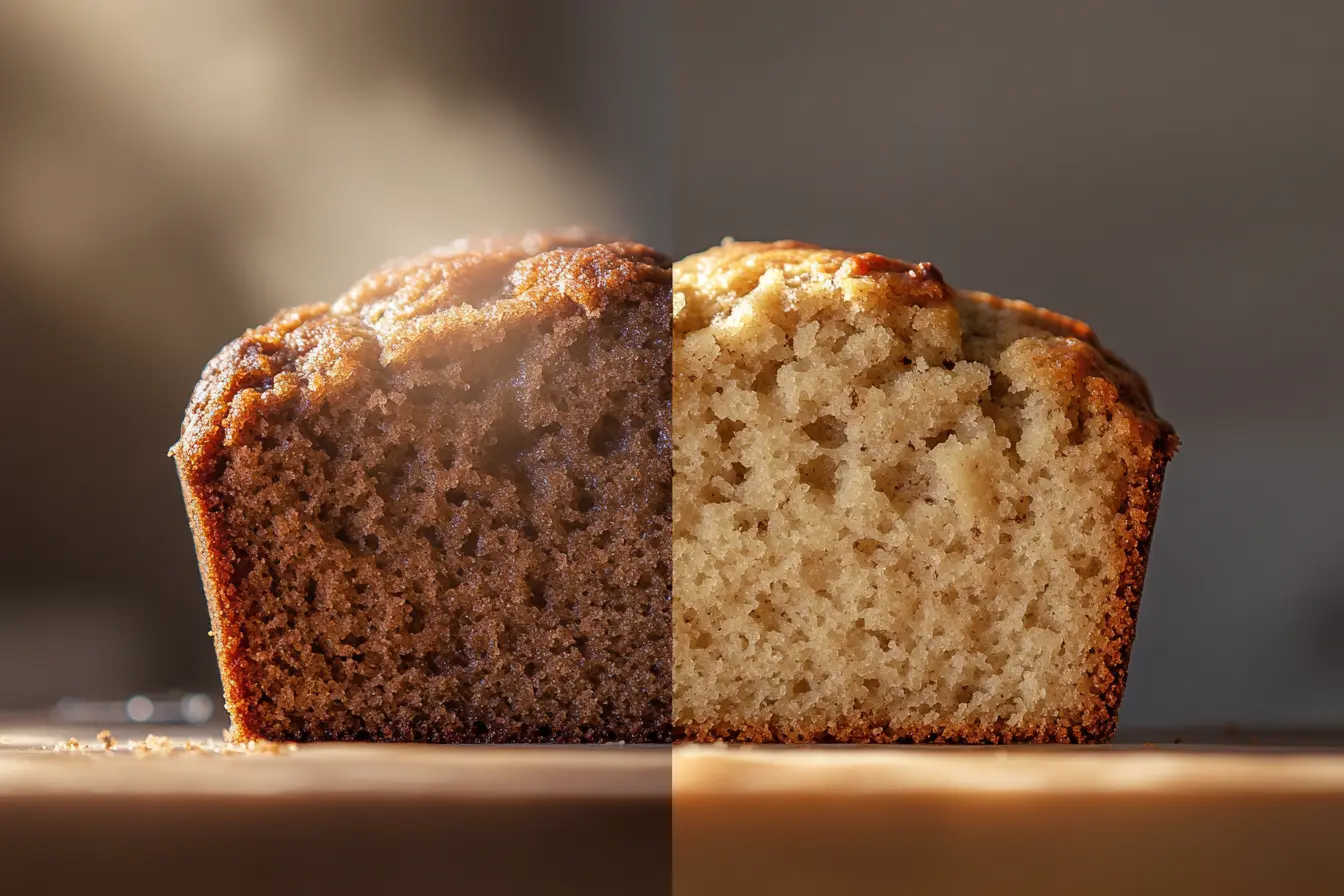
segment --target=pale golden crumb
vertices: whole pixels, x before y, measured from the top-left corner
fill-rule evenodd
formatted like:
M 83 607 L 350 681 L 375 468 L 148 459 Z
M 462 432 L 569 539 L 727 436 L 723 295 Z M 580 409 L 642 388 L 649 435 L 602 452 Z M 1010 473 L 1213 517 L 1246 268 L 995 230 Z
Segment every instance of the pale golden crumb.
M 56 749 L 62 751 L 69 751 L 76 752 L 81 750 L 81 746 L 79 742 L 76 738 L 72 737 L 67 740 L 56 745 Z
M 97 739 L 102 745 L 105 750 L 112 750 L 115 746 L 117 742 L 115 738 L 111 735 L 110 731 L 106 729 L 98 732 Z
M 1098 666 L 1101 643 L 1126 566 L 1128 482 L 1150 464 L 1156 429 L 1118 400 L 1110 369 L 1084 327 L 1024 307 L 979 300 L 933 281 L 923 293 L 917 273 L 811 247 L 769 255 L 749 245 L 729 246 L 680 261 L 674 270 L 674 720 L 682 725 L 817 732 L 842 728 L 862 737 L 939 727 L 1043 726 L 1093 711 L 1109 671 Z

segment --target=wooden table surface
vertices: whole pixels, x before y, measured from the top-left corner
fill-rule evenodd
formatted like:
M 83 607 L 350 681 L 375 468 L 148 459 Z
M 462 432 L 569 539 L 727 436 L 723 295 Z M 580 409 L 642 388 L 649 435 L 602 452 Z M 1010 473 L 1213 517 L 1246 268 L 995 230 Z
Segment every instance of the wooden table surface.
M 219 730 L 116 726 L 110 750 L 86 727 L 0 717 L 0 893 L 97 888 L 101 893 L 140 892 L 165 884 L 193 893 L 308 893 L 422 891 L 638 893 L 1050 892 L 1344 893 L 1344 739 L 1332 734 L 1206 732 L 1129 735 L 1130 743 L 1101 748 L 775 747 L 453 747 L 353 744 L 224 749 Z
M 220 730 L 121 725 L 110 728 L 117 744 L 106 750 L 95 727 L 0 719 L 0 893 L 136 893 L 245 894 L 426 893 L 592 893 L 669 892 L 671 877 L 671 750 L 665 747 L 439 747 L 427 745 L 322 744 L 254 749 L 224 748 Z

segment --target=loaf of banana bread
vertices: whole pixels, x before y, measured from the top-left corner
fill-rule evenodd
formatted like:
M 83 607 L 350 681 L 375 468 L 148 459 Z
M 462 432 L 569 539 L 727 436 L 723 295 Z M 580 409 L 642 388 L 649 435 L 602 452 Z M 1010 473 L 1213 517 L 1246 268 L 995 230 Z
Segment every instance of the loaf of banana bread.
M 932 266 L 796 243 L 727 243 L 674 265 L 674 721 L 690 739 L 881 742 L 1098 741 L 1111 736 L 1123 687 L 1164 469 L 1177 444 L 1172 428 L 1156 415 L 1144 381 L 1100 345 L 1088 326 L 1029 305 L 950 288 Z
M 598 242 L 572 235 L 456 244 L 376 271 L 335 302 L 287 310 L 224 348 L 205 370 L 186 415 L 175 455 L 204 580 L 227 705 L 236 738 L 281 740 L 345 739 L 486 742 L 662 741 L 670 738 L 671 682 L 671 291 L 669 261 L 641 244 Z

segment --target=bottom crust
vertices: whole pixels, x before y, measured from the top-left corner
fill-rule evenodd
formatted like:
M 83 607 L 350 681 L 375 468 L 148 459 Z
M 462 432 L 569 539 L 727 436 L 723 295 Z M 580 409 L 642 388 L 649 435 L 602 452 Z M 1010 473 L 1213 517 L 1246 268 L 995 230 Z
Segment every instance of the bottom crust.
M 627 743 L 634 744 L 671 744 L 674 738 L 669 725 L 647 725 L 639 719 L 611 718 L 609 727 L 543 726 L 521 725 L 511 720 L 501 719 L 492 724 L 484 721 L 468 726 L 451 727 L 393 722 L 376 729 L 367 727 L 345 727 L 322 724 L 301 727 L 272 725 L 255 718 L 248 708 L 242 706 L 232 713 L 230 739 L 236 742 L 263 741 L 304 743 L 311 742 L 357 742 L 483 745 L 498 744 L 546 745 Z
M 1083 724 L 1049 722 L 1032 725 L 1012 725 L 1001 723 L 990 726 L 959 725 L 903 727 L 885 724 L 872 718 L 855 717 L 821 728 L 814 728 L 769 724 L 760 726 L 686 725 L 678 729 L 678 740 L 686 742 L 720 742 L 818 744 L 927 744 L 1104 743 L 1110 740 L 1115 731 L 1115 718 L 1111 716 Z

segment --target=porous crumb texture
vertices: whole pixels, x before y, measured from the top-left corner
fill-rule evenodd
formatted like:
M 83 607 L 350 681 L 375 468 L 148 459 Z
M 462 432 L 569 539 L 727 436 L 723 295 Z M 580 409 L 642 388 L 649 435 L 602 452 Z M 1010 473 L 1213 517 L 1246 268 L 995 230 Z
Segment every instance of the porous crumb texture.
M 1087 326 L 1031 306 L 949 288 L 934 267 L 792 243 L 728 244 L 677 263 L 674 274 L 674 722 L 687 738 L 762 741 L 1099 741 L 1111 736 L 1122 691 L 1163 471 L 1177 444 L 1170 427 L 1155 416 L 1144 382 L 1100 346 Z
M 483 742 L 663 741 L 670 737 L 671 677 L 670 264 L 643 245 L 532 237 L 520 242 L 461 244 L 387 267 L 362 281 L 336 303 L 287 311 L 226 347 L 205 370 L 174 448 L 205 581 L 229 713 L 242 741 L 347 739 Z

